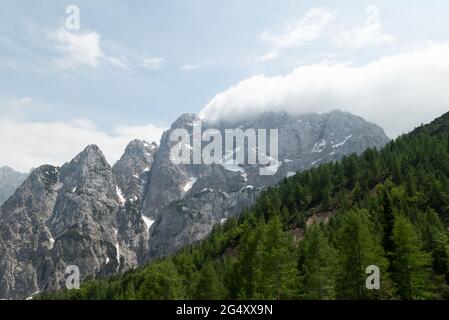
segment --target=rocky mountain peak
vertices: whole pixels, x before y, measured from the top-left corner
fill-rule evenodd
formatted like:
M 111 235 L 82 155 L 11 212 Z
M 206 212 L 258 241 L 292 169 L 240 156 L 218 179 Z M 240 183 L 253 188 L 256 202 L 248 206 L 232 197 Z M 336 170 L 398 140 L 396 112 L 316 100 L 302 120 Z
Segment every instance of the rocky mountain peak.
M 151 144 L 144 140 L 135 139 L 130 142 L 125 149 L 124 156 L 130 155 L 143 156 L 147 153 L 149 153 L 157 149 L 157 144 L 153 141 Z
M 75 162 L 88 165 L 89 164 L 96 163 L 101 164 L 107 166 L 109 165 L 106 160 L 102 152 L 98 146 L 96 145 L 89 145 L 79 154 L 71 161 Z
M 231 124 L 209 124 L 193 114 L 185 114 L 179 117 L 162 137 L 160 146 L 141 140 L 133 140 L 127 146 L 122 157 L 111 168 L 98 146 L 89 145 L 71 161 L 60 168 L 47 165 L 37 168 L 14 194 L 0 209 L 0 256 L 5 257 L 0 260 L 0 298 L 26 297 L 35 291 L 59 289 L 63 284 L 66 265 L 77 265 L 86 277 L 114 274 L 142 264 L 150 259 L 169 254 L 208 235 L 214 225 L 239 214 L 245 208 L 253 204 L 262 191 L 286 177 L 326 162 L 339 160 L 347 154 L 363 152 L 367 147 L 381 147 L 389 141 L 382 129 L 351 114 L 334 111 L 326 114 L 291 115 L 284 112 L 267 112 L 252 119 Z M 170 150 L 173 143 L 170 139 L 171 130 L 183 128 L 191 132 L 194 121 L 201 121 L 204 130 L 216 125 L 223 137 L 225 129 L 279 129 L 279 150 L 273 175 L 260 175 L 260 165 L 241 164 L 231 165 L 221 162 L 210 165 L 202 164 L 175 164 L 170 158 Z
M 182 114 L 176 121 L 174 121 L 171 127 L 171 129 L 187 128 L 191 127 L 191 124 L 195 121 L 201 121 L 201 120 L 198 115 L 190 113 L 184 113 L 186 114 Z
M 250 206 L 264 189 L 279 182 L 283 178 L 326 162 L 337 161 L 347 154 L 363 152 L 368 147 L 383 147 L 389 140 L 382 129 L 352 114 L 339 111 L 333 111 L 328 113 L 295 115 L 284 112 L 265 112 L 253 118 L 238 122 L 230 120 L 226 122 L 222 120 L 216 124 L 202 122 L 204 129 L 216 126 L 224 138 L 226 129 L 278 129 L 278 152 L 275 169 L 272 175 L 259 175 L 260 164 L 252 165 L 247 164 L 229 165 L 221 163 L 213 165 L 183 164 L 177 165 L 168 160 L 172 143 L 169 138 L 169 132 L 164 133 L 158 153 L 155 158 L 149 186 L 143 208 L 143 214 L 153 217 L 156 221 L 151 233 L 150 246 L 150 254 L 154 257 L 169 254 L 182 246 L 202 239 L 209 233 L 213 225 L 238 214 L 246 207 Z M 176 120 L 171 128 L 184 128 L 190 131 L 192 122 L 201 119 L 191 114 L 185 114 Z
M 141 200 L 143 199 L 145 188 L 148 181 L 151 168 L 152 168 L 153 160 L 158 148 L 155 142 L 149 143 L 143 140 L 137 140 L 137 139 L 130 142 L 126 148 L 124 154 L 116 163 L 113 168 L 114 177 L 118 187 L 123 195 L 124 199 L 139 205 Z
M 65 164 L 61 169 L 61 180 L 65 180 L 69 176 L 73 176 L 73 178 L 80 182 L 83 181 L 83 182 L 97 180 L 99 176 L 104 178 L 102 179 L 109 179 L 112 173 L 112 170 L 98 146 L 94 145 L 89 145 L 70 162 Z

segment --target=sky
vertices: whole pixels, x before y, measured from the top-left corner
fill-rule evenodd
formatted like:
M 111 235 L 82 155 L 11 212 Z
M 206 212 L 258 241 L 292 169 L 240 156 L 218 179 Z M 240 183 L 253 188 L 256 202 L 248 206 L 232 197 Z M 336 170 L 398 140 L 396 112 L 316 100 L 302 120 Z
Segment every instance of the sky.
M 444 0 L 415 0 L 375 1 L 354 0 L 328 1 L 267 0 L 224 1 L 212 0 L 125 1 L 117 0 L 76 1 L 0 0 L 0 167 L 6 165 L 24 172 L 43 164 L 63 165 L 89 144 L 98 144 L 111 164 L 119 158 L 128 142 L 135 138 L 158 142 L 161 134 L 181 113 L 195 113 L 212 122 L 221 118 L 241 120 L 269 110 L 280 110 L 292 113 L 325 112 L 335 109 L 349 111 L 383 127 L 388 135 L 393 138 L 431 120 L 449 110 L 449 2 Z M 66 7 L 74 5 L 79 8 L 79 29 L 67 23 L 72 16 Z

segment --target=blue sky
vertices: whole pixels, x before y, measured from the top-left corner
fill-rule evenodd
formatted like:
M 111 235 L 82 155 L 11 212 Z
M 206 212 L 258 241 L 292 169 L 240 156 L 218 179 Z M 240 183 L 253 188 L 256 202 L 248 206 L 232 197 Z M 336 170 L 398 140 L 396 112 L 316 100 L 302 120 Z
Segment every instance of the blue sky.
M 333 1 L 251 1 L 174 0 L 170 1 L 64 1 L 0 0 L 0 118 L 2 122 L 2 153 L 0 165 L 8 165 L 24 171 L 43 163 L 63 164 L 90 142 L 99 144 L 112 164 L 120 154 L 129 138 L 135 137 L 156 140 L 162 131 L 183 112 L 201 112 L 205 117 L 234 116 L 245 117 L 245 110 L 281 109 L 319 112 L 334 108 L 348 109 L 384 126 L 391 137 L 413 128 L 418 123 L 427 121 L 449 106 L 442 90 L 435 92 L 433 83 L 428 84 L 430 89 L 419 93 L 424 102 L 429 98 L 435 105 L 431 112 L 423 115 L 417 111 L 416 116 L 405 120 L 396 127 L 381 116 L 365 111 L 384 101 L 377 96 L 380 91 L 371 89 L 379 83 L 372 80 L 366 84 L 371 95 L 346 98 L 329 94 L 329 99 L 321 100 L 313 97 L 307 106 L 300 106 L 306 95 L 294 96 L 291 87 L 308 85 L 309 66 L 321 66 L 329 78 L 338 82 L 339 75 L 334 66 L 345 66 L 344 75 L 354 73 L 356 77 L 375 77 L 373 69 L 386 67 L 385 74 L 402 75 L 391 78 L 402 80 L 407 64 L 398 72 L 380 61 L 392 56 L 392 63 L 408 59 L 415 64 L 422 51 L 430 57 L 444 56 L 449 36 L 449 1 L 363 1 L 359 0 Z M 77 5 L 80 9 L 80 30 L 75 31 L 64 29 L 67 5 Z M 437 64 L 428 66 L 423 76 L 430 77 L 439 69 Z M 386 96 L 388 100 L 407 101 L 407 98 Z M 261 90 L 273 92 L 272 96 L 258 96 Z M 411 53 L 415 56 L 402 59 L 401 54 Z M 315 95 L 328 96 L 319 89 Z M 446 65 L 441 79 L 446 80 Z M 355 82 L 352 77 L 345 83 Z M 404 109 L 398 109 L 399 117 Z

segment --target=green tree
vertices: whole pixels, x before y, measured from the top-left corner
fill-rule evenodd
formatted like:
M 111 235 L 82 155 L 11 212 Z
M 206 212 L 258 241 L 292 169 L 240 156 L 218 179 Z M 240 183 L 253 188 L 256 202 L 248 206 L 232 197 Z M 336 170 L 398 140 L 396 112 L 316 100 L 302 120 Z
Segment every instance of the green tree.
M 197 287 L 195 298 L 205 300 L 215 300 L 224 299 L 226 296 L 226 290 L 220 278 L 219 278 L 212 262 L 206 262 L 201 270 L 198 282 Z
M 430 254 L 424 252 L 416 231 L 408 218 L 403 215 L 398 215 L 395 219 L 392 238 L 394 247 L 392 263 L 392 277 L 396 286 L 396 290 L 399 297 L 403 299 L 410 299 L 431 298 L 430 270 L 431 262 L 431 258 Z
M 254 298 L 259 299 L 287 299 L 295 297 L 298 282 L 297 279 L 298 273 L 296 259 L 296 250 L 294 250 L 293 240 L 291 236 L 283 232 L 281 222 L 279 216 L 274 216 L 262 229 L 262 237 L 261 242 L 257 249 L 256 262 L 253 270 L 255 278 Z
M 164 261 L 150 264 L 144 273 L 144 280 L 138 294 L 139 299 L 153 300 L 181 299 L 185 297 L 185 289 L 183 285 L 182 277 L 178 273 L 175 266 L 171 260 L 166 260 Z
M 335 284 L 336 262 L 336 251 L 330 245 L 319 224 L 313 224 L 307 231 L 303 240 L 300 242 L 299 255 L 300 284 L 301 296 L 307 299 L 331 299 L 335 298 Z
M 337 278 L 337 297 L 343 299 L 360 299 L 379 298 L 378 295 L 384 293 L 368 290 L 365 285 L 367 276 L 366 272 L 366 268 L 371 265 L 375 265 L 379 267 L 382 275 L 382 281 L 386 283 L 388 278 L 386 271 L 388 264 L 387 260 L 384 256 L 384 252 L 375 235 L 369 218 L 368 212 L 364 209 L 357 209 L 351 211 L 343 217 L 341 225 L 338 231 L 338 236 L 339 270 Z

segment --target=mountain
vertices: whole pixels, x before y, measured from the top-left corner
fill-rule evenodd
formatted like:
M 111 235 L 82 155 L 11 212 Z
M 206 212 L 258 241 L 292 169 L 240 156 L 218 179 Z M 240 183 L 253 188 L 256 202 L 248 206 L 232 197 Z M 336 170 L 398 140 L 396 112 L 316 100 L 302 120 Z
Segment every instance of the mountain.
M 146 261 L 148 238 L 148 229 L 138 210 L 125 203 L 119 187 L 116 183 L 112 169 L 97 146 L 92 145 L 88 147 L 71 161 L 60 168 L 46 165 L 35 169 L 18 190 L 0 209 L 0 294 L 0 298 L 23 298 L 36 292 L 59 289 L 65 283 L 64 276 L 67 266 L 74 265 L 79 267 L 82 279 L 100 275 L 110 275 L 130 268 Z
M 359 154 L 369 147 L 382 148 L 389 140 L 381 128 L 349 113 L 336 111 L 321 115 L 313 114 L 294 116 L 283 113 L 265 113 L 246 123 L 208 123 L 191 114 L 182 115 L 161 138 L 160 146 L 137 140 L 130 142 L 123 155 L 111 169 L 97 146 L 89 146 L 71 161 L 61 167 L 43 166 L 35 170 L 0 209 L 0 298 L 25 298 L 37 292 L 55 291 L 64 285 L 66 267 L 73 264 L 79 267 L 82 281 L 119 273 L 172 253 L 181 248 L 204 239 L 216 225 L 238 216 L 245 209 L 253 205 L 261 193 L 285 178 L 323 163 L 336 161 L 349 154 Z M 260 169 L 268 169 L 264 164 L 231 164 L 223 162 L 211 164 L 175 164 L 170 157 L 172 147 L 177 143 L 169 139 L 174 130 L 185 129 L 192 140 L 194 125 L 201 125 L 203 129 L 215 129 L 225 137 L 228 129 L 239 129 L 243 132 L 249 129 L 278 129 L 278 159 L 270 158 L 276 168 L 268 167 L 270 175 L 260 175 Z M 245 149 L 245 158 L 249 156 L 249 148 Z M 266 144 L 271 145 L 271 135 Z
M 274 112 L 265 113 L 248 122 L 238 123 L 208 123 L 191 114 L 185 114 L 176 120 L 168 131 L 163 134 L 158 152 L 156 153 L 143 208 L 143 214 L 156 220 L 151 232 L 150 247 L 150 254 L 153 258 L 169 254 L 186 245 L 202 239 L 211 231 L 213 226 L 239 214 L 243 209 L 253 204 L 262 191 L 268 187 L 276 184 L 285 177 L 326 162 L 337 161 L 345 155 L 353 153 L 359 154 L 369 147 L 382 148 L 389 140 L 383 130 L 377 126 L 349 113 L 337 111 L 324 114 L 310 114 L 293 116 L 286 113 Z M 236 165 L 220 164 L 204 165 L 190 164 L 182 165 L 174 164 L 170 159 L 170 150 L 175 142 L 170 142 L 170 134 L 177 129 L 186 129 L 192 136 L 194 123 L 199 124 L 203 130 L 217 128 L 225 138 L 225 130 L 229 128 L 237 128 L 243 131 L 250 129 L 278 129 L 278 168 L 273 175 L 259 175 L 261 165 Z M 248 157 L 247 149 L 244 157 Z
M 203 241 L 187 247 L 168 257 L 154 261 L 143 268 L 136 269 L 124 275 L 84 283 L 80 290 L 66 290 L 39 297 L 43 299 L 327 299 L 449 299 L 449 112 L 434 121 L 390 142 L 381 151 L 370 148 L 358 155 L 353 154 L 343 157 L 339 162 L 323 164 L 282 180 L 279 184 L 262 192 L 257 201 L 240 216 L 230 218 L 223 224 L 218 224 Z
M 152 167 L 154 157 L 158 147 L 154 142 L 150 144 L 141 140 L 133 140 L 128 144 L 122 157 L 117 161 L 113 167 L 113 173 L 118 186 L 123 193 L 124 198 L 131 202 L 140 204 L 143 200 L 147 183 L 148 183 L 150 171 Z
M 26 178 L 28 174 L 20 173 L 6 166 L 0 168 L 0 205 L 4 203 L 14 192 L 23 182 Z

